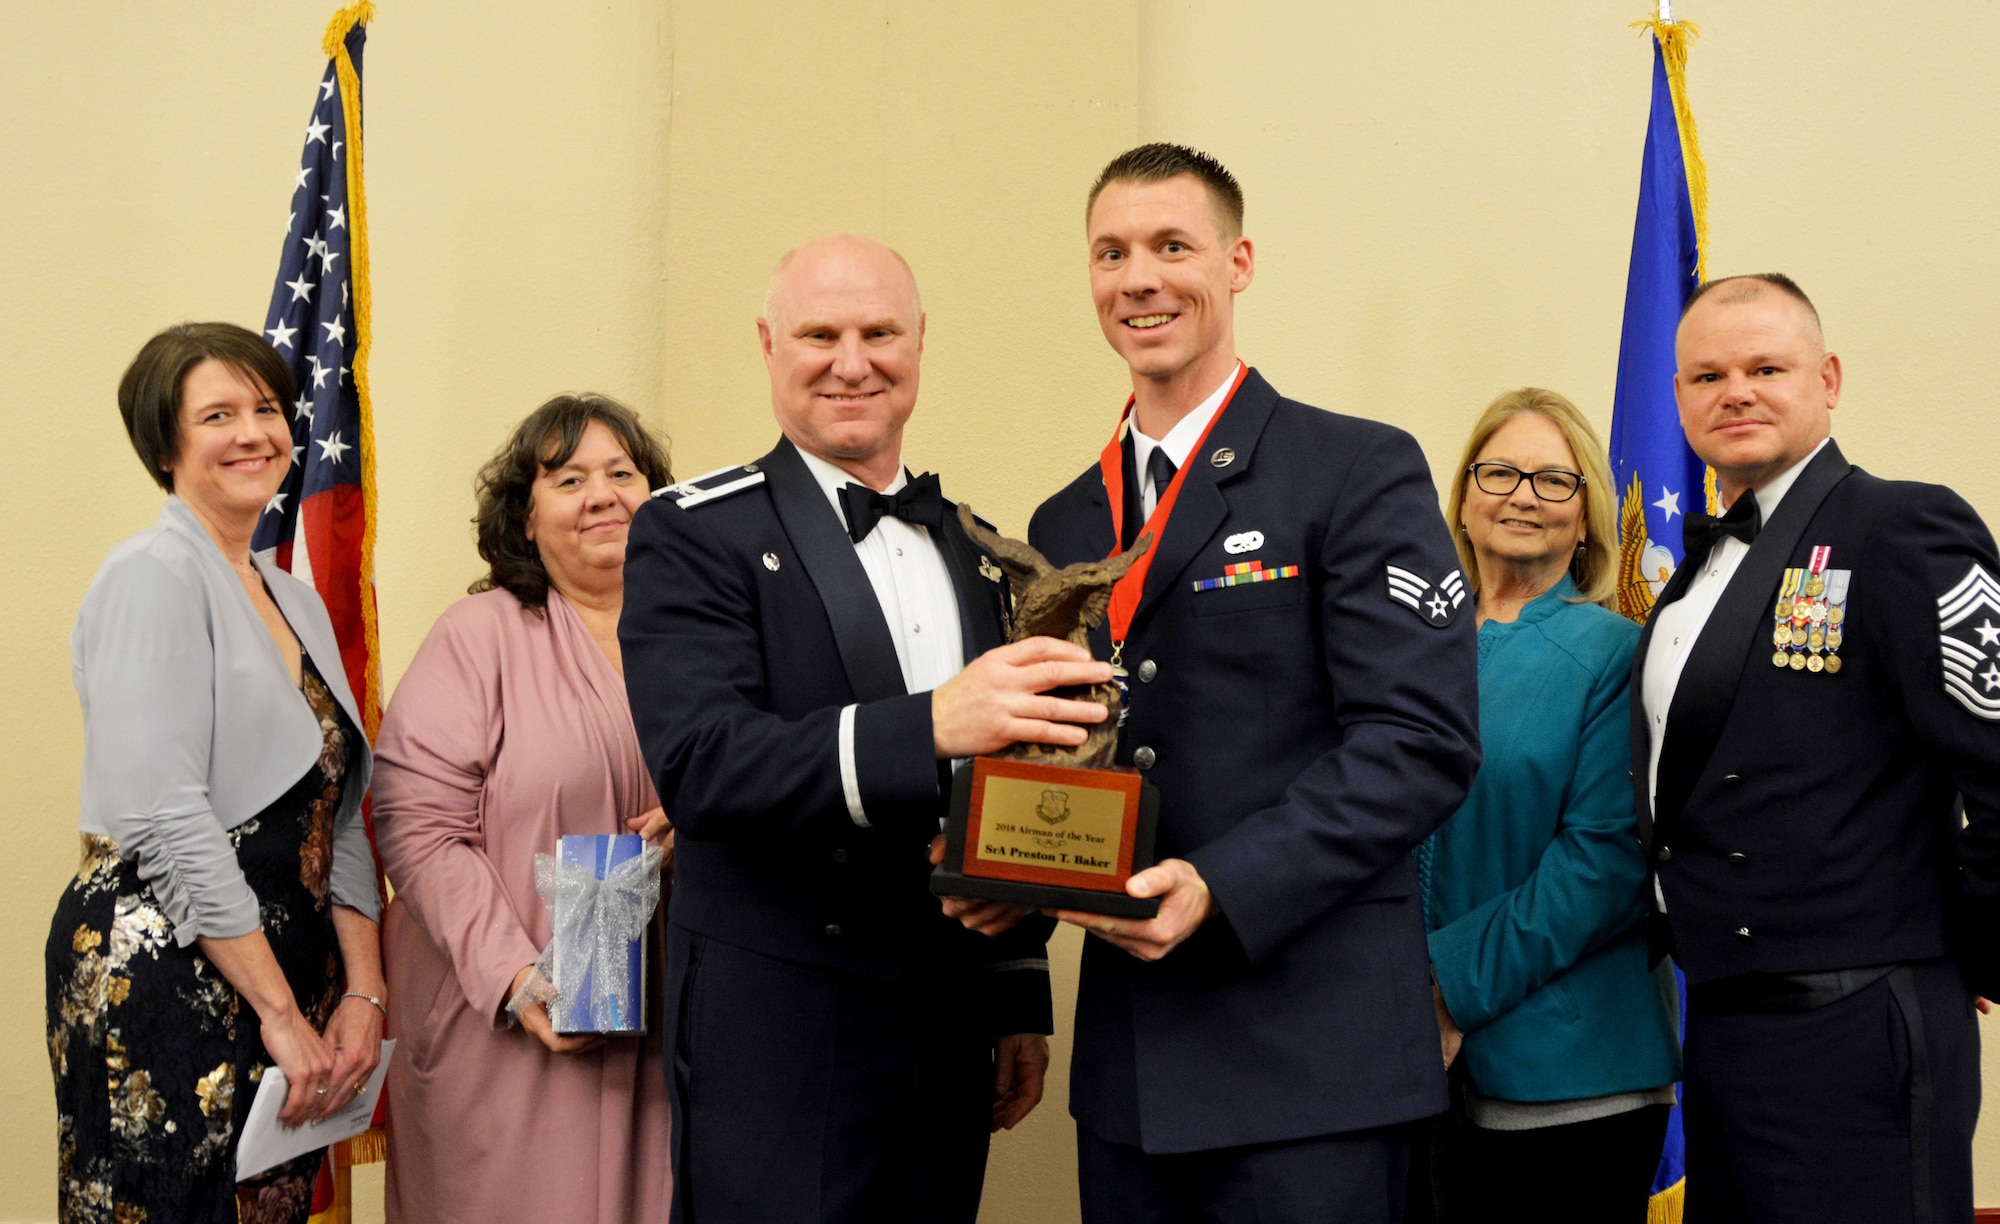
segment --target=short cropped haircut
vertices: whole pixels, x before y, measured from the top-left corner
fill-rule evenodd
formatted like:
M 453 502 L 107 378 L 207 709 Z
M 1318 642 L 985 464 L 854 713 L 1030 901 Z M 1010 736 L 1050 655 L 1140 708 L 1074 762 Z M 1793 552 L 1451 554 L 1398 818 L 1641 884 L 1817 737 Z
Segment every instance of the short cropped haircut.
M 1776 289 L 1803 305 L 1811 317 L 1816 328 L 1822 327 L 1820 317 L 1812 301 L 1797 283 L 1786 274 L 1775 273 L 1744 274 L 1712 280 L 1698 287 L 1684 304 L 1679 317 L 1683 320 L 1696 303 L 1712 293 L 1722 292 L 1718 300 L 1726 302 L 1747 300 L 1759 294 L 1762 290 L 1742 282 L 1751 282 Z
M 150 477 L 170 494 L 174 488 L 171 465 L 177 461 L 182 443 L 180 416 L 186 375 L 204 360 L 217 360 L 269 392 L 291 422 L 294 411 L 295 381 L 286 363 L 259 334 L 227 322 L 186 322 L 168 328 L 146 341 L 123 374 L 117 392 L 119 409 L 130 442 Z
M 1086 226 L 1096 201 L 1107 186 L 1119 181 L 1158 182 L 1182 175 L 1192 175 L 1207 188 L 1225 238 L 1233 239 L 1242 235 L 1245 209 L 1244 196 L 1238 180 L 1213 156 L 1183 145 L 1157 142 L 1140 146 L 1119 155 L 1106 166 L 1090 190 L 1086 205 Z
M 1576 458 L 1585 483 L 1576 495 L 1584 500 L 1585 546 L 1572 558 L 1569 571 L 1583 601 L 1609 606 L 1616 593 L 1616 531 L 1614 523 L 1615 491 L 1605 448 L 1582 413 L 1564 395 L 1532 386 L 1505 393 L 1494 400 L 1477 419 L 1452 479 L 1447 510 L 1455 544 L 1473 593 L 1482 589 L 1476 556 L 1461 522 L 1470 468 L 1491 437 L 1510 420 L 1529 414 L 1541 415 L 1556 425 Z
M 528 535 L 533 486 L 540 475 L 569 461 L 591 421 L 601 422 L 611 431 L 653 490 L 673 483 L 667 446 L 655 438 L 631 409 L 608 397 L 588 393 L 553 397 L 523 420 L 476 476 L 476 548 L 490 571 L 469 586 L 470 594 L 505 588 L 530 610 L 545 610 L 550 580 L 536 544 Z

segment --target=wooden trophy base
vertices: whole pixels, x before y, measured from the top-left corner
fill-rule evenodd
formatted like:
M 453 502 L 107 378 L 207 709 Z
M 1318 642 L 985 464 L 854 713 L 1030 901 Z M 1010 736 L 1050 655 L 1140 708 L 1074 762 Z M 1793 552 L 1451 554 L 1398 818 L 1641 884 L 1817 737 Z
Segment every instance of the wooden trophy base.
M 930 887 L 933 894 L 1149 919 L 1158 912 L 1158 898 L 1131 898 L 1124 889 L 1131 875 L 1152 865 L 1159 793 L 1135 771 L 1046 765 L 981 756 L 955 772 L 943 862 L 932 874 Z

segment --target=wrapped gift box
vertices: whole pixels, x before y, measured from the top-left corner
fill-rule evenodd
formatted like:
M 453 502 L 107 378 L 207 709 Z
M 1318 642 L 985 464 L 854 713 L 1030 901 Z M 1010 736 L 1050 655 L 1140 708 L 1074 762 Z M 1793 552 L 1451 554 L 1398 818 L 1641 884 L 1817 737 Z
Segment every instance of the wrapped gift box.
M 560 994 L 552 1014 L 553 1027 L 558 1034 L 646 1032 L 647 962 L 644 942 L 659 895 L 659 856 L 637 835 L 566 835 L 559 838 L 555 889 L 550 901 L 555 935 L 550 958 L 550 976 Z

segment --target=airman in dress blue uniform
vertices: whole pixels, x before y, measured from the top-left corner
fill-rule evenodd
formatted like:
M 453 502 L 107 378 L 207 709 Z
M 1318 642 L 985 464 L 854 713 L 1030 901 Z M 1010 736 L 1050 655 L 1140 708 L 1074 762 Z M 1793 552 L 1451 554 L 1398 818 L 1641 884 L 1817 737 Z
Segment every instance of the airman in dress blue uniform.
M 1095 465 L 1036 511 L 1029 538 L 1056 565 L 1109 556 L 1144 526 L 1158 542 L 1117 593 L 1095 647 L 1130 675 L 1131 699 L 1117 762 L 1142 770 L 1159 791 L 1158 865 L 1132 877 L 1130 892 L 1162 899 L 1154 920 L 1062 913 L 1088 931 L 1079 995 L 1071 1087 L 1085 1222 L 1400 1220 L 1411 1122 L 1443 1110 L 1447 1098 L 1411 850 L 1460 805 L 1478 763 L 1475 644 L 1471 604 L 1420 448 L 1402 430 L 1289 401 L 1235 357 L 1232 304 L 1255 270 L 1236 181 L 1213 159 L 1179 146 L 1148 145 L 1115 159 L 1094 188 L 1087 213 L 1092 288 L 1104 333 L 1132 370 L 1130 425 Z

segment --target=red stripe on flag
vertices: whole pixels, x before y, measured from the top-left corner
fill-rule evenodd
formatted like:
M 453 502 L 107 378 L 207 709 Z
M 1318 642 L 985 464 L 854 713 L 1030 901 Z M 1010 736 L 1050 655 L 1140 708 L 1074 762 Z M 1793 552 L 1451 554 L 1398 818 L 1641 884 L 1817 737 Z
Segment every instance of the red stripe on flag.
M 358 576 L 365 523 L 362 488 L 357 484 L 340 484 L 305 499 L 300 510 L 315 585 L 326 607 L 339 645 L 348 684 L 358 703 L 366 700 L 367 653 L 362 598 Z M 363 710 L 364 719 L 373 712 Z
M 369 701 L 367 680 L 369 661 L 363 599 L 369 602 L 368 612 L 374 611 L 372 586 L 364 592 L 359 578 L 366 523 L 364 493 L 360 484 L 340 484 L 303 500 L 299 511 L 315 585 L 327 609 L 337 639 L 348 684 L 364 719 L 364 731 L 379 722 L 379 712 Z M 377 867 L 378 891 L 386 896 L 370 796 L 364 799 L 362 811 L 365 832 Z M 290 543 L 279 545 L 280 556 L 289 561 Z

